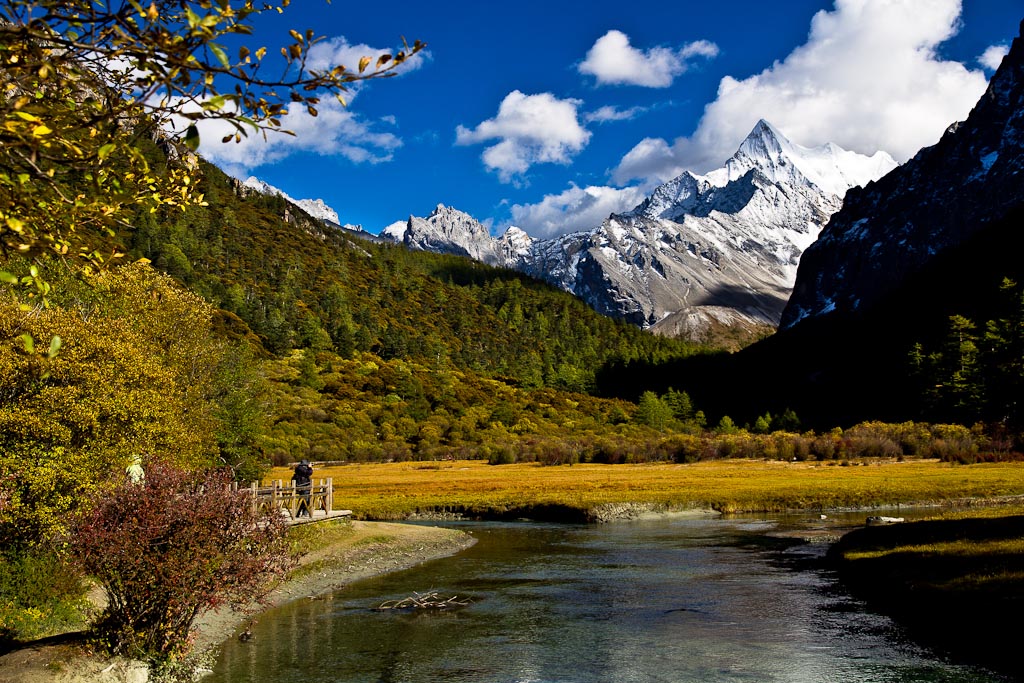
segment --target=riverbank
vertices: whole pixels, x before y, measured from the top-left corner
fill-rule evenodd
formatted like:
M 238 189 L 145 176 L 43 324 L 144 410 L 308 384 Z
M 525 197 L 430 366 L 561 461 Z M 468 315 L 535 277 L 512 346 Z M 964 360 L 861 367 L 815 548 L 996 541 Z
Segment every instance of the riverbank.
M 250 611 L 222 609 L 203 614 L 194 626 L 194 649 L 190 659 L 190 666 L 202 669 L 215 659 L 218 645 L 238 632 L 257 612 L 295 600 L 313 597 L 339 590 L 356 581 L 412 567 L 424 562 L 452 555 L 472 545 L 476 539 L 459 531 L 419 525 L 338 520 L 296 527 L 293 532 L 297 549 L 304 553 L 288 577 L 272 590 L 263 606 L 253 606 Z M 0 683 L 143 683 L 149 679 L 147 666 L 141 662 L 90 654 L 84 651 L 79 634 L 68 634 L 34 643 L 0 657 Z
M 1019 628 L 1015 625 L 1024 603 L 1024 507 L 1004 509 L 974 510 L 934 519 L 883 526 L 867 527 L 850 531 L 829 548 L 828 559 L 844 584 L 874 610 L 888 615 L 906 627 L 915 639 L 957 660 L 987 667 L 1024 682 L 1024 665 L 1019 656 Z

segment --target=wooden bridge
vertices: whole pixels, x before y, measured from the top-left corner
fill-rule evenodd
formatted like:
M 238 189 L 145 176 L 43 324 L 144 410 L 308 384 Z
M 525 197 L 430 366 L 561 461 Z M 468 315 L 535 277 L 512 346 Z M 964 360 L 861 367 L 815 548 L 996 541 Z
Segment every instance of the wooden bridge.
M 297 486 L 294 479 L 286 484 L 280 480 L 275 480 L 268 486 L 261 486 L 259 482 L 253 482 L 249 487 L 240 489 L 251 492 L 252 505 L 255 511 L 264 510 L 271 512 L 278 511 L 288 515 L 290 524 L 296 524 L 350 516 L 352 510 L 334 510 L 333 478 L 315 480 L 308 486 Z M 239 488 L 236 482 L 234 488 Z

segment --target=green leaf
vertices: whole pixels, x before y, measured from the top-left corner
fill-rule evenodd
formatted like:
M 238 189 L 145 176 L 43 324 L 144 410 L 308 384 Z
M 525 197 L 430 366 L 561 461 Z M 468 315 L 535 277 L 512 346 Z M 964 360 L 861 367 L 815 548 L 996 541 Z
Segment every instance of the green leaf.
M 62 345 L 62 341 L 60 336 L 56 335 L 51 339 L 49 349 L 47 355 L 51 360 L 57 356 Z
M 34 353 L 34 341 L 32 336 L 28 333 L 24 333 L 17 338 L 22 342 L 25 351 L 30 354 Z
M 0 282 L 13 285 L 18 283 L 18 278 L 14 275 L 8 272 L 4 271 L 0 271 Z
M 101 161 L 105 160 L 116 147 L 115 143 L 109 143 L 100 147 L 98 151 L 98 157 Z
M 227 99 L 226 95 L 217 95 L 206 102 L 203 106 L 206 110 L 218 111 L 223 107 Z
M 225 69 L 230 68 L 230 62 L 228 56 L 221 46 L 214 43 L 208 43 L 208 47 Z

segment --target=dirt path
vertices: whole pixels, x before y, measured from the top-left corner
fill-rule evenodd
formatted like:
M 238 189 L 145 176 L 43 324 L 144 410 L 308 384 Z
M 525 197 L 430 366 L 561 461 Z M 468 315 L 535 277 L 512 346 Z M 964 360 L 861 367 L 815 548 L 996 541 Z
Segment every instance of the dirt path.
M 452 555 L 472 545 L 476 539 L 459 531 L 417 525 L 352 521 L 343 525 L 324 525 L 323 542 L 311 541 L 318 548 L 306 554 L 287 580 L 273 590 L 268 597 L 266 609 L 294 600 L 329 593 L 361 579 L 412 567 L 423 562 Z M 149 680 L 148 668 L 140 662 L 89 655 L 83 652 L 74 634 L 34 644 L 0 657 L 0 683 L 144 683 Z M 214 660 L 218 645 L 236 634 L 253 615 L 243 611 L 222 609 L 202 615 L 194 627 L 194 649 L 197 667 Z

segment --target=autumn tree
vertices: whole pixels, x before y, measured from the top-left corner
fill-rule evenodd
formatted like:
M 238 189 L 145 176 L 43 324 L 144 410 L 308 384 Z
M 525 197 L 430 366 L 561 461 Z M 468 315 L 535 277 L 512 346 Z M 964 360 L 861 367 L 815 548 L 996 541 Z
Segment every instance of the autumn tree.
M 282 120 L 293 102 L 315 115 L 322 95 L 343 99 L 353 82 L 395 74 L 394 69 L 424 46 L 417 42 L 393 54 L 363 57 L 357 65 L 310 69 L 309 50 L 319 40 L 312 30 L 290 32 L 291 42 L 280 48 L 280 57 L 263 47 L 245 45 L 257 16 L 282 11 L 290 2 L 256 3 L 246 0 L 0 0 L 0 250 L 32 257 L 46 253 L 83 258 L 93 266 L 119 254 L 106 238 L 137 208 L 202 204 L 203 197 L 195 188 L 196 164 L 186 151 L 199 145 L 199 122 L 215 119 L 228 123 L 231 131 L 222 141 L 240 141 L 243 136 L 285 129 Z M 152 138 L 168 146 L 164 159 L 147 159 L 139 141 Z M 37 295 L 46 295 L 46 283 L 29 272 L 19 280 Z M 9 283 L 20 282 L 13 274 L 1 275 Z
M 226 462 L 238 467 L 246 443 L 242 425 L 223 426 L 239 408 L 229 401 L 248 375 L 229 361 L 236 350 L 213 334 L 211 323 L 212 308 L 199 297 L 183 290 L 142 263 L 98 273 L 84 282 L 62 280 L 57 299 L 46 309 L 25 311 L 10 291 L 0 298 L 0 339 L 9 340 L 0 343 L 0 480 L 6 480 L 7 503 L 0 512 L 0 539 L 5 545 L 34 544 L 60 534 L 87 498 L 115 475 L 121 475 L 135 456 L 171 461 L 195 470 Z M 62 339 L 58 354 L 52 352 L 54 345 L 40 342 Z

